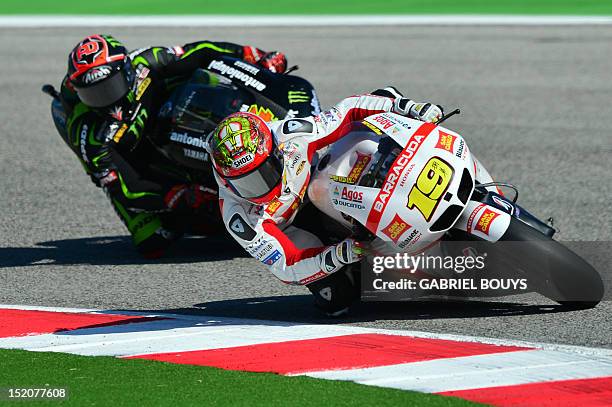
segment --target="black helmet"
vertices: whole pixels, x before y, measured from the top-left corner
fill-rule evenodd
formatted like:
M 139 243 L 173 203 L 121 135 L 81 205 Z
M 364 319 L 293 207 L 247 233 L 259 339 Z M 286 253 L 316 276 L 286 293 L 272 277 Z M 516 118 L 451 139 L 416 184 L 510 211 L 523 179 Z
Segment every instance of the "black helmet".
M 126 47 L 110 35 L 92 35 L 87 37 L 75 46 L 69 56 L 68 65 L 68 76 L 70 81 L 81 101 L 91 107 L 105 107 L 115 103 L 129 92 L 133 78 L 132 71 Z

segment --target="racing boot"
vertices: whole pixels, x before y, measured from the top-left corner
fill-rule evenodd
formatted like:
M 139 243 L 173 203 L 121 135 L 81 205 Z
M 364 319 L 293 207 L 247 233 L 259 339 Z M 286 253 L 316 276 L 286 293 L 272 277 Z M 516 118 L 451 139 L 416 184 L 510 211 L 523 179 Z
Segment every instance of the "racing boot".
M 330 317 L 339 317 L 348 314 L 351 304 L 360 298 L 360 280 L 358 277 L 358 266 L 350 265 L 324 278 L 307 285 L 307 287 L 314 296 L 315 306 Z

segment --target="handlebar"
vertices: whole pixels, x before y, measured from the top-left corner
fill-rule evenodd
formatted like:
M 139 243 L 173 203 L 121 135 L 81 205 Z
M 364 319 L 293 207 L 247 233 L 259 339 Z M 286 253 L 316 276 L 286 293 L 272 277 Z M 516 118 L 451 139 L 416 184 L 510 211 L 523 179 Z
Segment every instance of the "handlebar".
M 444 115 L 434 124 L 439 125 L 447 119 L 457 114 L 459 114 L 461 113 L 460 109 L 456 109 Z
M 42 92 L 47 94 L 54 98 L 54 99 L 59 100 L 59 96 L 60 96 L 56 89 L 51 85 L 50 84 L 46 84 L 41 87 Z
M 295 71 L 299 69 L 299 66 L 297 65 L 296 65 L 289 67 L 284 73 L 285 75 L 289 75 L 290 73 Z

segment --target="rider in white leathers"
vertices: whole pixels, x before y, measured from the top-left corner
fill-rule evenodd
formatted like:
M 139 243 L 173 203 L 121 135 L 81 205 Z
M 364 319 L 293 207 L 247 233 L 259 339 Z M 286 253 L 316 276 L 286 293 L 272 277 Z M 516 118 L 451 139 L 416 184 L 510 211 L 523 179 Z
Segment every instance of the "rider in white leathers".
M 338 272 L 346 265 L 358 261 L 363 254 L 360 243 L 351 238 L 327 247 L 318 237 L 307 231 L 291 225 L 302 204 L 310 178 L 310 171 L 317 152 L 344 136 L 343 126 L 380 112 L 393 112 L 428 122 L 436 122 L 442 115 L 442 108 L 430 103 L 416 103 L 402 96 L 393 88 L 384 88 L 372 93 L 346 98 L 330 109 L 315 116 L 283 120 L 268 124 L 258 117 L 247 113 L 236 113 L 223 120 L 209 138 L 209 146 L 219 188 L 219 196 L 222 215 L 227 229 L 249 254 L 268 266 L 276 277 L 288 284 L 307 285 L 315 296 L 315 303 L 331 316 L 345 313 L 355 296 L 354 285 L 349 275 Z

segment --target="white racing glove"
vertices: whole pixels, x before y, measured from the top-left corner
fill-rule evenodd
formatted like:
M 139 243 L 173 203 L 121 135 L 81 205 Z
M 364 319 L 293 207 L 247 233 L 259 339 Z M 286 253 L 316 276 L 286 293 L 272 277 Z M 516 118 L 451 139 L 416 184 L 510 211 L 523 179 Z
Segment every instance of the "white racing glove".
M 328 248 L 323 254 L 323 260 L 322 269 L 329 274 L 334 272 L 346 265 L 360 261 L 362 257 L 366 254 L 362 244 L 354 239 L 348 238 L 337 244 Z
M 344 264 L 349 264 L 357 262 L 365 255 L 364 249 L 361 243 L 351 238 L 348 238 L 339 243 L 335 245 L 336 256 L 339 261 Z
M 443 111 L 441 107 L 427 102 L 415 102 L 407 98 L 401 97 L 397 97 L 394 102 L 393 112 L 415 119 L 431 123 L 435 123 L 440 120 L 443 114 Z

